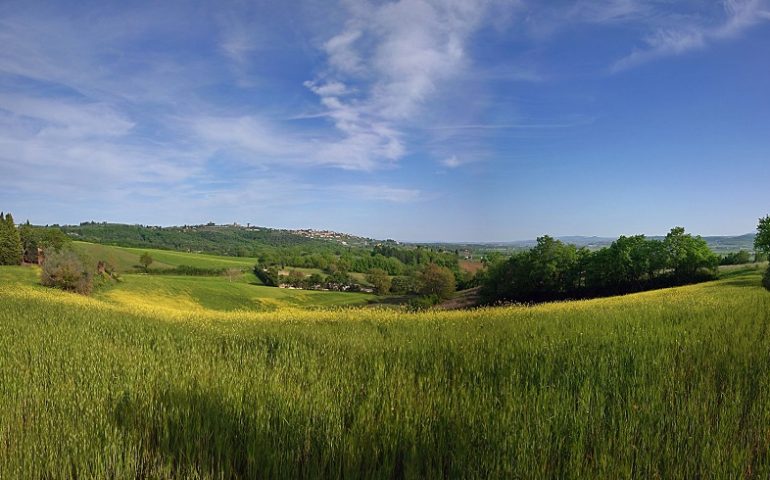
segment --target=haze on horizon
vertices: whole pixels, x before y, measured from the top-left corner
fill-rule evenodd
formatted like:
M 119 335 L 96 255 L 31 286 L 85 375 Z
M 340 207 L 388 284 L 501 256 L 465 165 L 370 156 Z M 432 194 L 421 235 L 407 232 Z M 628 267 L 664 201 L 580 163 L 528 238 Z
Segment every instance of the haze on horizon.
M 623 234 L 663 235 L 676 224 L 700 235 L 738 235 L 755 230 L 757 218 L 770 212 L 770 59 L 770 0 L 683 1 L 615 0 L 537 2 L 533 0 L 478 0 L 320 1 L 294 2 L 89 2 L 5 1 L 0 8 L 0 209 L 37 224 L 76 223 L 89 220 L 162 225 L 238 222 L 280 228 L 328 229 L 376 238 L 427 241 L 512 241 L 548 234 L 614 237 Z

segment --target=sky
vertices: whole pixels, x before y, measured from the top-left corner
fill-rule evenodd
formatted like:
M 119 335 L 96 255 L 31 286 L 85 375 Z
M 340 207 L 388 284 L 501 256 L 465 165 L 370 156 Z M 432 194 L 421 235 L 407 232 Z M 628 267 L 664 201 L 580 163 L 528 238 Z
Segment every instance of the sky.
M 2 0 L 0 12 L 0 209 L 36 224 L 74 224 L 90 220 L 158 225 L 238 222 L 280 228 L 314 228 L 409 241 L 511 241 L 549 235 L 663 234 L 676 224 L 703 236 L 753 232 L 759 217 L 770 213 L 770 0 L 565 0 L 229 1 L 67 2 Z

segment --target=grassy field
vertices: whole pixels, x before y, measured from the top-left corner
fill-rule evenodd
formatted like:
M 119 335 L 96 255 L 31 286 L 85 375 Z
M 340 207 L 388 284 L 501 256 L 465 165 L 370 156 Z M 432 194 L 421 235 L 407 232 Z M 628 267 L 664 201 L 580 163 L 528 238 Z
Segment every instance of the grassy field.
M 307 308 L 362 305 L 374 300 L 375 296 L 370 294 L 286 289 L 257 285 L 258 281 L 253 274 L 249 273 L 241 276 L 238 280 L 231 282 L 225 277 L 207 277 L 130 274 L 122 276 L 123 282 L 112 288 L 97 293 L 94 297 L 112 303 L 130 306 L 140 303 L 150 303 L 161 306 L 192 311 L 209 310 L 228 311 L 238 310 L 257 311 L 274 311 L 280 308 L 293 307 Z
M 257 258 L 241 257 L 231 257 L 164 250 L 122 247 L 109 245 L 103 245 L 77 241 L 72 243 L 76 251 L 86 255 L 95 261 L 102 260 L 109 262 L 120 272 L 134 271 L 139 264 L 139 258 L 144 252 L 148 252 L 154 260 L 150 268 L 155 269 L 171 268 L 183 265 L 201 268 L 237 268 L 252 269 L 257 262 Z
M 333 478 L 769 478 L 770 466 L 770 293 L 760 289 L 758 272 L 739 273 L 716 282 L 605 299 L 457 312 L 408 313 L 365 309 L 307 311 L 285 308 L 273 313 L 257 313 L 201 304 L 196 309 L 146 296 L 161 286 L 136 283 L 137 295 L 129 303 L 106 297 L 87 298 L 34 286 L 34 270 L 4 266 L 0 276 L 0 478 Z

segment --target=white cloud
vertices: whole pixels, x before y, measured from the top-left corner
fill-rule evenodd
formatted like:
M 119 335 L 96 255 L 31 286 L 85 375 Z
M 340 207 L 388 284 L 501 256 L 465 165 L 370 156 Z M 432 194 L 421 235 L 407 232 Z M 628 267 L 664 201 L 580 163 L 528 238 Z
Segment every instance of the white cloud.
M 344 127 L 349 134 L 339 140 L 325 134 L 302 134 L 279 128 L 273 122 L 253 116 L 238 117 L 198 117 L 186 122 L 190 129 L 206 148 L 227 150 L 236 153 L 247 163 L 263 165 L 278 165 L 286 168 L 301 166 L 318 166 L 333 167 L 349 170 L 371 171 L 383 167 L 387 161 L 394 161 L 402 156 L 403 148 L 396 132 L 383 125 L 372 124 L 365 130 L 358 130 L 354 121 Z M 342 125 L 346 114 L 342 109 L 331 113 Z
M 609 70 L 614 73 L 638 66 L 652 60 L 665 57 L 680 55 L 690 51 L 704 48 L 713 42 L 731 39 L 737 37 L 750 28 L 770 18 L 767 0 L 723 0 L 725 18 L 721 23 L 714 25 L 692 16 L 686 20 L 681 17 L 676 17 L 669 19 L 664 16 L 654 19 L 660 26 L 654 26 L 654 31 L 645 38 L 646 47 L 635 50 L 631 53 L 615 62 Z M 673 27 L 670 23 L 676 23 Z
M 328 55 L 330 65 L 334 68 L 345 73 L 357 73 L 363 70 L 362 61 L 358 53 L 355 48 L 355 42 L 362 36 L 362 32 L 357 29 L 351 28 L 331 38 L 323 44 L 323 49 Z
M 358 2 L 350 4 L 350 15 L 343 30 L 324 42 L 321 48 L 327 55 L 327 69 L 319 79 L 306 82 L 305 86 L 318 95 L 327 116 L 344 137 L 336 142 L 325 144 L 319 151 L 326 164 L 335 160 L 342 166 L 358 166 L 366 170 L 398 162 L 407 152 L 403 131 L 417 122 L 424 108 L 441 90 L 442 83 L 459 76 L 467 65 L 465 49 L 469 37 L 480 25 L 489 2 L 482 0 L 469 1 L 402 0 L 388 3 Z M 352 95 L 347 85 L 349 81 L 356 82 L 356 94 Z
M 136 142 L 132 136 L 134 123 L 111 107 L 101 103 L 87 103 L 41 97 L 2 94 L 0 100 L 0 134 L 0 186 L 7 191 L 24 191 L 56 196 L 56 192 L 67 194 L 62 196 L 98 196 L 119 187 L 134 184 L 170 185 L 187 180 L 200 172 L 202 159 L 198 152 L 185 151 L 178 146 L 165 146 L 161 144 Z
M 422 194 L 420 190 L 414 189 L 393 187 L 385 185 L 354 185 L 350 186 L 337 187 L 337 190 L 350 193 L 354 197 L 360 200 L 379 201 L 383 201 L 395 203 L 407 203 L 416 201 L 422 198 Z
M 642 64 L 655 59 L 667 56 L 679 55 L 694 49 L 703 48 L 706 44 L 706 37 L 703 31 L 696 29 L 692 29 L 688 31 L 680 30 L 659 30 L 655 32 L 645 40 L 648 48 L 636 50 L 630 54 L 614 63 L 611 68 L 611 72 L 619 72 Z
M 320 83 L 311 81 L 307 81 L 303 83 L 303 85 L 321 97 L 336 97 L 346 95 L 346 94 L 355 93 L 343 83 L 338 81 L 333 81 L 324 83 Z
M 442 160 L 441 164 L 448 168 L 456 168 L 462 165 L 462 162 L 458 159 L 456 155 L 453 155 L 449 157 Z
M 133 128 L 135 124 L 110 106 L 103 103 L 80 103 L 58 99 L 39 98 L 23 95 L 16 95 L 0 94 L 0 108 L 7 111 L 16 116 L 35 121 L 40 129 L 39 135 L 61 137 L 82 137 L 115 136 L 125 135 Z
M 310 151 L 309 146 L 304 142 L 292 138 L 287 134 L 275 128 L 270 122 L 259 119 L 254 116 L 229 117 L 200 116 L 186 121 L 194 134 L 204 141 L 204 144 L 212 148 L 228 148 L 245 150 L 258 157 L 263 163 L 269 163 L 288 158 L 303 159 Z

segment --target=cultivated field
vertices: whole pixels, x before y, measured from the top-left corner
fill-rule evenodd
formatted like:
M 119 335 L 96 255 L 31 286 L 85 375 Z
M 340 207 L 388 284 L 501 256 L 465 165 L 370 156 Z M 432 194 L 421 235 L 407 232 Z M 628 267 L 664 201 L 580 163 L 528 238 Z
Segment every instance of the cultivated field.
M 287 289 L 262 286 L 252 273 L 245 273 L 232 282 L 223 276 L 211 277 L 129 274 L 121 276 L 123 281 L 112 288 L 97 293 L 94 297 L 110 303 L 123 305 L 129 308 L 138 305 L 147 305 L 191 312 L 208 310 L 225 311 L 272 311 L 287 307 L 319 308 L 362 305 L 377 299 L 373 294 Z
M 233 257 L 145 248 L 134 248 L 97 244 L 77 241 L 72 243 L 73 248 L 78 252 L 94 260 L 104 260 L 110 263 L 121 272 L 131 271 L 139 267 L 139 257 L 145 252 L 149 253 L 154 260 L 150 268 L 155 269 L 173 268 L 183 265 L 201 268 L 235 268 L 252 269 L 257 262 L 257 258 L 243 257 Z
M 456 312 L 407 313 L 373 309 L 303 310 L 286 308 L 267 314 L 174 301 L 177 295 L 155 297 L 149 294 L 166 287 L 143 283 L 157 278 L 132 276 L 120 287 L 136 294 L 129 302 L 105 294 L 91 299 L 35 286 L 34 268 L 1 267 L 0 282 L 0 478 L 307 478 L 326 477 L 571 478 L 767 478 L 770 474 L 770 294 L 759 287 L 759 275 L 752 271 L 711 283 L 598 300 Z M 175 277 L 162 278 L 187 292 L 196 290 Z

